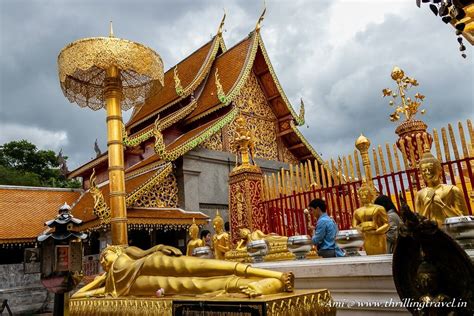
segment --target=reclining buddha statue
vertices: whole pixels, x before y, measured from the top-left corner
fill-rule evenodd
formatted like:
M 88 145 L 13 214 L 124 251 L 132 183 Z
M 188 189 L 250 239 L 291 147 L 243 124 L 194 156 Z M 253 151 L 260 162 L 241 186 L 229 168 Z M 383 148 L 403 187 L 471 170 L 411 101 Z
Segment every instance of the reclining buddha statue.
M 100 262 L 106 272 L 99 276 L 93 281 L 86 285 L 71 297 L 75 298 L 94 297 L 155 296 L 157 289 L 163 289 L 166 295 L 218 295 L 228 293 L 240 293 L 250 297 L 283 292 L 293 292 L 294 277 L 292 273 L 284 273 L 255 268 L 245 264 L 220 260 L 183 256 L 179 249 L 164 245 L 157 245 L 146 251 L 136 247 L 112 246 L 106 247 L 101 254 Z
M 273 233 L 267 234 L 264 233 L 260 230 L 256 230 L 252 232 L 246 228 L 240 228 L 239 231 L 240 240 L 237 244 L 235 249 L 227 252 L 225 256 L 225 260 L 240 261 L 250 261 L 250 258 L 247 252 L 247 246 L 249 242 L 257 240 L 263 240 L 267 241 L 269 248 L 268 254 L 264 259 L 268 261 L 275 260 L 289 260 L 294 259 L 294 255 L 288 251 L 287 245 L 288 237 L 278 235 Z

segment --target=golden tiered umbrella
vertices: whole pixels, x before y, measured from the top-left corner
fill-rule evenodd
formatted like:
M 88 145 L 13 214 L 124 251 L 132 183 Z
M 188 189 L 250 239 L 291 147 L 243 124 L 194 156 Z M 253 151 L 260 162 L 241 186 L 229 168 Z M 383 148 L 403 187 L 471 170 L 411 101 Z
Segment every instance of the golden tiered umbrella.
M 127 110 L 135 106 L 141 105 L 147 97 L 159 90 L 163 85 L 163 64 L 160 56 L 151 49 L 143 45 L 127 40 L 114 37 L 111 23 L 109 37 L 98 37 L 81 39 L 71 43 L 62 49 L 58 57 L 58 68 L 60 83 L 63 92 L 70 102 L 74 102 L 81 106 L 97 110 L 105 107 L 107 112 L 108 154 L 111 219 L 112 241 L 115 245 L 128 245 L 127 234 L 127 219 L 125 199 L 124 160 L 122 138 L 122 115 L 121 110 Z

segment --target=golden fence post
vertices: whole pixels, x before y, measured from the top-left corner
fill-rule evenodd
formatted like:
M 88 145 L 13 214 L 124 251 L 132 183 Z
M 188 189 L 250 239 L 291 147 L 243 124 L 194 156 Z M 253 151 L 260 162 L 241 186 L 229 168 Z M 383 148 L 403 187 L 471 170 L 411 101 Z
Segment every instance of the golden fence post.
M 471 148 L 473 148 L 474 150 L 474 132 L 472 124 L 470 119 L 467 120 L 468 132 L 470 139 Z
M 437 158 L 440 162 L 444 162 L 443 161 L 441 150 L 438 133 L 436 129 L 433 129 L 433 137 L 435 145 L 436 152 Z
M 392 156 L 389 143 L 386 143 L 386 147 L 387 157 L 389 165 L 390 172 L 392 173 L 394 172 L 394 168 L 393 163 Z
M 321 174 L 322 184 L 323 188 L 326 188 L 327 186 L 327 178 L 328 180 L 329 176 L 327 176 L 327 173 L 325 169 L 325 164 L 323 164 L 325 163 L 321 164 Z
M 351 181 L 352 183 L 355 179 L 354 166 L 353 164 L 352 155 L 349 154 L 348 157 L 349 161 L 349 165 Z
M 347 178 L 346 182 L 349 182 L 350 181 L 350 177 L 348 165 L 347 161 L 346 156 L 343 156 L 343 160 L 344 174 Z
M 315 183 L 314 175 L 313 170 L 312 163 L 309 161 L 308 165 L 309 169 L 310 185 L 311 188 Z
M 449 150 L 449 142 L 448 144 L 446 129 L 443 127 L 441 130 L 442 135 L 443 145 L 445 153 L 445 159 L 446 162 L 451 161 L 451 158 Z
M 316 184 L 319 186 L 317 187 L 321 187 L 321 180 L 322 182 L 320 175 L 320 166 L 316 159 L 314 162 L 314 166 L 315 176 Z
M 354 150 L 353 156 L 354 154 L 354 160 L 356 167 L 357 175 L 357 177 L 360 181 L 362 178 L 362 176 L 360 167 L 359 154 L 357 150 Z
M 380 160 L 380 164 L 382 169 L 382 173 L 383 175 L 387 174 L 385 162 L 381 145 L 378 145 L 378 152 Z
M 461 141 L 461 144 L 463 152 L 463 158 L 467 158 L 470 156 L 468 147 L 466 141 L 464 133 L 464 131 L 462 123 L 459 120 L 458 124 L 458 128 Z
M 378 164 L 377 154 L 375 148 L 372 148 L 373 159 L 375 168 L 376 176 L 379 176 L 380 175 L 379 162 Z
M 451 124 L 449 122 L 448 127 L 448 129 L 452 146 L 454 154 L 455 159 L 457 160 L 461 159 L 460 158 L 458 150 L 454 133 L 453 129 Z
M 397 170 L 397 172 L 401 171 L 402 170 L 400 161 L 398 153 L 398 148 L 396 144 L 393 144 L 393 148 L 394 154 Z
M 329 163 L 327 160 L 325 163 L 327 178 L 328 187 L 332 187 L 333 180 L 332 177 L 332 172 L 329 167 Z

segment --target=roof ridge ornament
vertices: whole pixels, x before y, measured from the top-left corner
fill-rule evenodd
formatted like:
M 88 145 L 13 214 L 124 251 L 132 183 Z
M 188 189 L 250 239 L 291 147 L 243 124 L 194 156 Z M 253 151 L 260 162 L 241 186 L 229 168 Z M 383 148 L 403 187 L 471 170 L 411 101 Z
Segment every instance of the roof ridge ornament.
M 224 25 L 226 17 L 226 12 L 224 7 L 223 11 L 224 9 L 224 14 L 221 21 L 218 29 L 217 36 L 223 35 L 222 34 Z
M 215 82 L 217 90 L 217 96 L 220 102 L 226 104 L 227 99 L 219 78 L 218 69 L 216 66 L 215 77 Z
M 300 98 L 300 108 L 298 117 L 296 117 L 296 121 L 299 126 L 303 125 L 305 122 L 305 106 L 302 98 Z
M 178 96 L 183 96 L 184 94 L 184 90 L 181 84 L 181 82 L 178 76 L 178 65 L 176 65 L 174 69 L 174 73 L 175 89 Z
M 264 1 L 264 8 L 256 24 L 255 29 L 256 32 L 260 32 L 259 31 L 261 27 L 261 23 L 263 22 L 266 11 L 266 4 L 265 0 Z

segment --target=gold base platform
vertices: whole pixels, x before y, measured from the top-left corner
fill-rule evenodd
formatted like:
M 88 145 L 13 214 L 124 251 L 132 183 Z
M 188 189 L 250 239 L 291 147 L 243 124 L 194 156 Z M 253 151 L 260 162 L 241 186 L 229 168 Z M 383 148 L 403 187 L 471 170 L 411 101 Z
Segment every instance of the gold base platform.
M 264 296 L 250 299 L 242 297 L 230 296 L 208 297 L 170 296 L 162 298 L 137 298 L 133 297 L 119 298 L 98 298 L 70 299 L 70 315 L 74 316 L 105 315 L 158 315 L 169 316 L 192 315 L 211 316 L 229 315 L 262 316 L 327 315 L 336 315 L 336 309 L 331 306 L 332 299 L 328 290 L 297 290 L 292 293 L 286 293 Z

